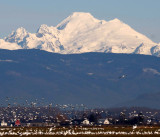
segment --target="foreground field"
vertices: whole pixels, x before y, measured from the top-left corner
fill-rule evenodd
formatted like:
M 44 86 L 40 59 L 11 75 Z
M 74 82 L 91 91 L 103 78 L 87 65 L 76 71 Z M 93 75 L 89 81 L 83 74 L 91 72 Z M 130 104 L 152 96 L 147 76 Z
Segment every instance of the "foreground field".
M 29 136 L 26 136 L 24 137 L 160 137 L 160 135 L 28 135 Z M 17 137 L 21 135 L 19 135 L 5 135 L 2 137 Z M 24 135 L 21 136 L 23 137 L 25 136 Z
M 47 137 L 56 136 L 54 137 L 68 136 L 75 137 L 73 136 L 80 137 L 84 136 L 89 137 L 94 137 L 96 136 L 101 137 L 105 136 L 110 137 L 118 136 L 119 137 L 159 137 L 160 135 L 160 127 L 138 127 L 134 129 L 132 128 L 134 127 L 124 127 L 120 126 L 118 127 L 66 127 L 61 127 L 57 128 L 51 127 L 33 127 L 35 128 L 27 127 L 11 127 L 13 128 L 8 127 L 4 128 L 0 128 L 0 136 L 21 136 L 36 137 L 43 136 Z

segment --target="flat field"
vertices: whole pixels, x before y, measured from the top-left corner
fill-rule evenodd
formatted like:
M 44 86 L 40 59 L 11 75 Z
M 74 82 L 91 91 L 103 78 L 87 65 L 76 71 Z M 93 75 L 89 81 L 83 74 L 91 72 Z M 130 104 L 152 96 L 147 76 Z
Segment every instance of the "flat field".
M 54 136 L 57 137 L 67 136 L 72 137 L 84 137 L 82 136 L 89 137 L 105 137 L 103 136 L 110 137 L 151 137 L 160 137 L 160 127 L 147 127 L 143 126 L 133 129 L 133 127 L 125 126 L 126 127 L 120 126 L 111 126 L 107 127 L 8 127 L 0 128 L 0 136 L 8 137 L 9 136 L 16 136 L 41 137 L 43 136 L 48 137 Z

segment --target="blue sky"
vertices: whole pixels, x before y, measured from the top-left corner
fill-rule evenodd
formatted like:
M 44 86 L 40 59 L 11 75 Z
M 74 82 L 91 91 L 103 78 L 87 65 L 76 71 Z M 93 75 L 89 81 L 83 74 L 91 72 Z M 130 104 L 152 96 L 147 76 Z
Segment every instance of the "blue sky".
M 50 26 L 55 26 L 68 16 L 73 12 L 90 12 L 95 18 L 107 20 L 107 21 L 112 19 L 117 18 L 129 25 L 137 31 L 144 34 L 151 39 L 156 42 L 160 42 L 160 0 L 0 0 L 0 38 L 6 36 L 14 30 L 21 26 L 25 28 L 30 32 L 36 32 L 38 28 L 41 24 L 46 24 Z

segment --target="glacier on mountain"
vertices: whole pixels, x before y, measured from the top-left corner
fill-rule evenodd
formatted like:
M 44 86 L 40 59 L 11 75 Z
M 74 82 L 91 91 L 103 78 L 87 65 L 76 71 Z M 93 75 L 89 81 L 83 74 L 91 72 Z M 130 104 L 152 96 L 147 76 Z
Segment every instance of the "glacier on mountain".
M 40 27 L 36 33 L 31 33 L 27 32 L 23 27 L 19 28 L 15 31 L 12 32 L 9 36 L 4 38 L 4 40 L 0 38 L 0 48 L 3 49 L 15 50 L 20 49 L 39 49 L 44 50 L 50 52 L 65 54 L 69 54 L 89 52 L 121 53 L 136 54 L 144 54 L 149 55 L 160 56 L 160 44 L 155 43 L 145 36 L 137 32 L 129 26 L 118 19 L 114 19 L 110 21 L 100 20 L 93 17 L 90 13 L 79 12 L 75 12 L 72 14 L 55 27 L 52 26 L 50 27 L 44 24 L 40 26 Z
M 20 46 L 15 43 L 6 42 L 5 40 L 1 39 L 0 40 L 0 49 L 4 49 L 13 50 L 22 49 L 21 46 Z

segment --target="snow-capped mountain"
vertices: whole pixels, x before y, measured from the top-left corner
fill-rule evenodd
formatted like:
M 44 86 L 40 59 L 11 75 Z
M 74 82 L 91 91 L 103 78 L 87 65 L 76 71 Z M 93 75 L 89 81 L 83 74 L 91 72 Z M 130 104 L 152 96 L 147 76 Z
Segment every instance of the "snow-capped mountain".
M 160 44 L 155 43 L 145 36 L 137 32 L 129 26 L 121 21 L 116 19 L 109 21 L 95 19 L 90 13 L 75 12 L 64 20 L 59 24 L 55 27 L 52 26 L 50 27 L 46 25 L 41 25 L 37 32 L 33 34 L 28 32 L 23 28 L 19 28 L 3 40 L 0 40 L 0 48 L 12 50 L 19 49 L 34 49 L 32 48 L 44 50 L 51 52 L 66 54 L 76 53 L 93 52 L 98 52 L 127 53 L 144 54 L 151 55 L 160 56 Z
M 22 49 L 21 46 L 20 46 L 15 43 L 6 42 L 5 40 L 1 39 L 0 40 L 0 49 L 6 49 L 13 50 Z

